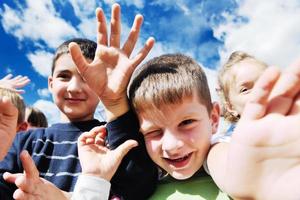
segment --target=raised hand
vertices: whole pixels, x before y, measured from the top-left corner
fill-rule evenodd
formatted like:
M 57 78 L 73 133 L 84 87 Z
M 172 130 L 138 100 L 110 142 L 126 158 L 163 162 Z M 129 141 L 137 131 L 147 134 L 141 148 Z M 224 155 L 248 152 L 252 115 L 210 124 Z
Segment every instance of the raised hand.
M 30 79 L 26 76 L 19 75 L 15 77 L 14 78 L 12 74 L 8 74 L 8 75 L 1 79 L 0 82 L 0 86 L 3 87 L 10 89 L 20 94 L 26 92 L 22 89 L 18 89 L 18 88 L 22 88 L 27 85 L 30 81 Z
M 17 131 L 17 127 L 18 111 L 16 107 L 11 103 L 7 97 L 0 97 L 0 159 L 1 161 L 6 154 L 12 143 Z
M 13 198 L 17 200 L 38 200 L 42 199 L 53 200 L 68 200 L 68 193 L 62 191 L 53 184 L 39 177 L 39 173 L 34 163 L 34 162 L 30 156 L 27 151 L 21 151 L 20 157 L 24 170 L 24 174 L 13 174 L 6 172 L 3 174 L 3 178 L 8 182 L 13 183 L 19 188 L 13 193 Z
M 131 58 L 129 58 L 137 42 L 140 30 L 143 20 L 143 15 L 136 15 L 131 30 L 127 39 L 122 48 L 120 48 L 121 27 L 120 12 L 120 7 L 117 3 L 112 6 L 111 24 L 111 33 L 109 39 L 108 36 L 105 17 L 102 9 L 98 8 L 96 11 L 96 15 L 98 23 L 97 28 L 98 31 L 97 36 L 97 44 L 98 44 L 94 60 L 90 63 L 86 61 L 79 48 L 75 43 L 71 43 L 69 47 L 71 55 L 79 71 L 90 87 L 97 93 L 106 109 L 113 113 L 117 111 L 117 115 L 122 114 L 127 111 L 128 107 L 127 103 L 126 90 L 128 84 L 131 76 L 134 70 L 148 54 L 154 44 L 154 38 L 149 38 L 138 54 Z
M 121 162 L 123 158 L 128 152 L 129 150 L 138 145 L 136 141 L 132 140 L 129 140 L 120 145 L 119 147 L 114 150 L 110 150 L 105 144 L 106 131 L 104 126 L 102 126 L 93 128 L 90 132 L 86 132 L 82 134 L 78 139 L 78 152 L 82 169 L 82 174 L 98 177 L 102 178 L 108 181 L 110 181 L 117 169 Z
M 300 181 L 300 98 L 300 60 L 284 71 L 280 76 L 278 71 L 270 68 L 263 74 L 255 85 L 252 98 L 247 104 L 234 132 L 231 143 L 229 145 L 225 180 L 228 181 L 224 190 L 236 198 L 248 198 L 269 200 L 278 199 L 300 199 L 300 192 L 298 188 Z

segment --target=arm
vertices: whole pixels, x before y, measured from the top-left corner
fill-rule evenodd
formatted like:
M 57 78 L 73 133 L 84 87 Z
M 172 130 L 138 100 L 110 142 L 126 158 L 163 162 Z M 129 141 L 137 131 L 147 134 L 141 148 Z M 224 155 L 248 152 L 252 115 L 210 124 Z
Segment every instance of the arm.
M 12 74 L 8 74 L 8 75 L 1 79 L 0 82 L 0 86 L 6 88 L 16 91 L 18 93 L 24 93 L 25 91 L 21 89 L 17 89 L 19 88 L 22 88 L 27 85 L 30 81 L 30 79 L 26 76 L 19 75 L 15 77 L 12 76 Z
M 276 69 L 270 68 L 263 74 L 257 82 L 252 92 L 252 97 L 246 105 L 240 121 L 238 123 L 228 147 L 222 151 L 217 151 L 218 143 L 209 153 L 209 157 L 214 158 L 208 161 L 215 161 L 220 158 L 224 167 L 216 167 L 217 162 L 208 162 L 213 178 L 220 187 L 234 198 L 243 199 L 299 199 L 300 195 L 298 188 L 300 181 L 300 167 L 299 163 L 300 159 L 300 136 L 299 132 L 300 128 L 300 111 L 299 107 L 300 99 L 300 60 L 298 62 L 286 69 L 281 75 Z
M 138 38 L 140 29 L 143 19 L 141 15 L 136 16 L 127 40 L 121 49 L 120 46 L 120 28 L 121 24 L 120 19 L 120 8 L 118 4 L 112 5 L 111 34 L 109 40 L 108 38 L 104 13 L 101 9 L 97 9 L 96 13 L 98 22 L 97 32 L 97 39 L 98 45 L 95 58 L 91 64 L 87 63 L 81 53 L 79 47 L 75 44 L 70 44 L 69 47 L 72 57 L 79 71 L 88 84 L 99 96 L 105 108 L 107 116 L 109 122 L 107 126 L 108 134 L 108 142 L 112 150 L 128 139 L 134 139 L 140 144 L 126 155 L 112 180 L 112 191 L 117 194 L 125 197 L 125 199 L 144 199 L 153 192 L 156 184 L 157 176 L 157 169 L 147 154 L 142 136 L 139 132 L 139 128 L 138 121 L 129 109 L 126 92 L 127 87 L 132 73 L 137 66 L 147 55 L 155 43 L 153 38 L 149 38 L 144 46 L 137 55 L 131 58 L 130 57 Z M 110 41 L 110 46 L 107 45 Z

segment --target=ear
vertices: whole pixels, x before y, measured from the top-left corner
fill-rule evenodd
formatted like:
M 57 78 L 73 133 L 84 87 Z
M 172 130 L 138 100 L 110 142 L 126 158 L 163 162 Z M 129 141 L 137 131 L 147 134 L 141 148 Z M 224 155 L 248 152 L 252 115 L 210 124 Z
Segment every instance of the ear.
M 17 132 L 24 131 L 26 131 L 27 130 L 29 126 L 27 122 L 24 122 L 20 123 L 17 127 Z
M 48 88 L 51 93 L 52 93 L 53 82 L 53 78 L 54 77 L 50 76 L 48 78 Z
M 220 109 L 220 107 L 218 103 L 217 102 L 213 102 L 213 106 L 210 116 L 211 121 L 212 125 L 212 132 L 213 134 L 217 132 L 219 124 L 220 114 L 221 114 Z

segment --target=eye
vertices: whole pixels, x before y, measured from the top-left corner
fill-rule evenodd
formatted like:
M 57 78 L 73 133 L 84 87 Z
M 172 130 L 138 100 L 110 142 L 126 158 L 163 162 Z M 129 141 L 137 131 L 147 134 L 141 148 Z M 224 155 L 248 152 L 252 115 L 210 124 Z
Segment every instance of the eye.
M 242 94 L 245 94 L 250 92 L 251 88 L 244 87 L 242 88 L 241 88 L 239 92 Z
M 71 77 L 72 76 L 68 73 L 59 73 L 58 75 L 57 73 L 57 78 L 62 79 L 60 80 L 66 81 L 70 79 Z
M 163 131 L 159 129 L 155 130 L 154 130 L 144 133 L 144 137 L 147 138 L 153 138 L 158 137 L 162 135 Z
M 184 121 L 180 122 L 179 127 L 189 128 L 189 127 L 193 126 L 193 124 L 197 121 L 193 119 L 188 119 L 186 120 L 182 120 Z

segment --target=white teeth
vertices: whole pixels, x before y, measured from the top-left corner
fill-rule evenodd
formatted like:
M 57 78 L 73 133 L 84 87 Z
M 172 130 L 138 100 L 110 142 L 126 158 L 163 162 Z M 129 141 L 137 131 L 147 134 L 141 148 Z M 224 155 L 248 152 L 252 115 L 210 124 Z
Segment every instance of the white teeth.
M 190 154 L 188 154 L 183 157 L 175 159 L 168 159 L 176 162 L 178 162 L 182 161 L 188 158 Z

